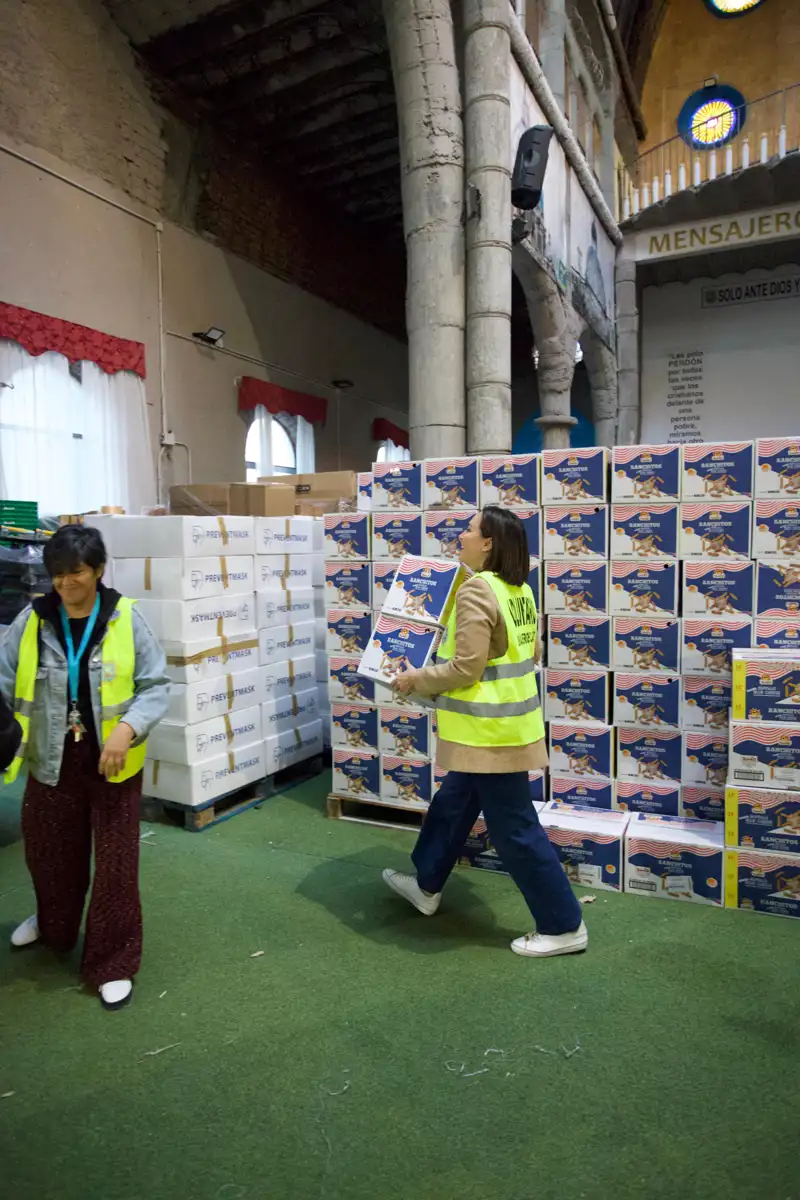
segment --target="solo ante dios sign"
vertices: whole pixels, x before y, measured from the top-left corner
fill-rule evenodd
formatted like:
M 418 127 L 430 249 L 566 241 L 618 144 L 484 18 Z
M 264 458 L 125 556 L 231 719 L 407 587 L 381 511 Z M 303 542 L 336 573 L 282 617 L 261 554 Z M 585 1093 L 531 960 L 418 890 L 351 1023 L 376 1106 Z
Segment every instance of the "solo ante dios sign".
M 636 236 L 636 257 L 640 260 L 673 257 L 800 236 L 800 205 L 792 205 L 757 212 L 738 214 L 695 223 L 639 232 Z

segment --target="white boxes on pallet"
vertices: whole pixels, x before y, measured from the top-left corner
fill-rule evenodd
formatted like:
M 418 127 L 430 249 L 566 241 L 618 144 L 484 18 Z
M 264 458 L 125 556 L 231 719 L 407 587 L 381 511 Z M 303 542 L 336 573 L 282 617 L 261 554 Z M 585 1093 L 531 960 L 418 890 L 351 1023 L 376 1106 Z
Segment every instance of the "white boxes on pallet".
M 609 613 L 614 616 L 678 616 L 678 582 L 679 568 L 677 562 L 612 560 L 610 566 Z
M 264 667 L 291 659 L 313 654 L 316 648 L 315 621 L 309 621 L 274 629 L 262 629 L 258 632 L 260 665 Z
M 322 522 L 312 517 L 300 516 L 288 517 L 254 517 L 254 527 L 256 554 L 263 555 L 288 554 L 292 555 L 318 553 L 323 550 L 323 539 Z
M 256 592 L 307 589 L 322 585 L 323 581 L 323 568 L 320 556 L 305 554 L 256 555 L 255 568 Z
M 261 704 L 262 731 L 265 738 L 277 733 L 285 733 L 320 717 L 318 690 L 316 684 L 299 691 L 280 696 L 272 696 Z
M 308 588 L 288 591 L 262 592 L 256 593 L 256 622 L 259 629 L 267 627 L 279 627 L 316 619 L 316 605 L 314 589 Z
M 266 698 L 263 672 L 257 667 L 235 674 L 227 674 L 211 679 L 171 687 L 169 703 L 166 719 L 179 724 L 193 724 L 259 704 Z
M 334 748 L 332 752 L 332 764 L 333 770 L 332 789 L 334 794 L 351 799 L 380 800 L 381 776 L 379 755 L 371 752 L 354 749 Z
M 188 807 L 203 807 L 217 799 L 263 778 L 267 775 L 265 745 L 263 738 L 253 743 L 236 748 L 211 759 L 190 766 L 148 758 L 145 764 L 142 794 Z
M 311 688 L 318 682 L 314 653 L 305 655 L 283 660 L 260 668 L 266 700 L 282 698 Z
M 754 465 L 754 448 L 752 442 L 715 442 L 686 444 L 682 446 L 682 497 L 684 501 L 694 499 L 724 500 L 740 498 L 750 500 L 753 495 Z
M 800 438 L 785 437 L 770 439 L 756 439 L 755 498 L 772 497 L 800 498 Z
M 92 524 L 102 535 L 109 558 L 197 558 L 227 556 L 248 556 L 255 553 L 254 518 L 247 516 L 196 517 L 190 516 L 114 516 L 92 516 Z
M 153 730 L 148 740 L 147 751 L 150 759 L 192 766 L 203 763 L 220 755 L 256 742 L 262 737 L 261 708 L 257 705 L 190 725 L 164 721 Z
M 237 674 L 259 664 L 258 637 L 254 630 L 231 638 L 207 637 L 190 642 L 161 640 L 166 657 L 166 673 L 171 682 L 180 684 L 210 679 L 223 674 Z
M 625 891 L 636 895 L 721 906 L 724 898 L 723 867 L 723 834 L 721 824 L 663 816 L 655 817 L 648 813 L 637 813 L 632 816 L 626 833 L 625 848 Z
M 426 758 L 431 760 L 434 756 L 433 739 L 431 733 L 431 714 L 429 710 L 402 706 L 387 706 L 378 708 L 378 748 L 381 754 L 404 758 Z
M 138 600 L 139 608 L 155 634 L 163 642 L 188 643 L 206 637 L 235 637 L 254 631 L 256 626 L 255 596 L 252 592 L 235 596 L 215 597 L 193 600 Z
M 331 705 L 331 746 L 363 749 L 378 753 L 378 711 L 376 706 L 333 701 Z
M 322 753 L 324 743 L 322 721 L 317 719 L 295 727 L 290 730 L 268 736 L 264 742 L 264 750 L 266 774 L 271 775 L 285 768 Z
M 681 500 L 681 475 L 680 446 L 676 444 L 617 446 L 612 449 L 611 502 L 625 501 L 654 502 L 670 499 Z
M 789 500 L 757 500 L 754 505 L 753 522 L 753 556 L 759 558 L 788 559 L 795 562 L 800 562 L 800 498 Z
M 605 447 L 591 447 L 560 450 L 543 450 L 541 456 L 541 492 L 543 504 L 568 504 L 593 501 L 604 503 L 607 499 L 607 475 L 608 455 Z
M 253 594 L 255 587 L 254 560 L 252 556 L 221 557 L 215 558 L 141 558 L 115 559 L 112 563 L 114 586 L 122 594 L 134 599 L 171 600 L 192 600 L 213 597 L 228 597 L 242 593 Z

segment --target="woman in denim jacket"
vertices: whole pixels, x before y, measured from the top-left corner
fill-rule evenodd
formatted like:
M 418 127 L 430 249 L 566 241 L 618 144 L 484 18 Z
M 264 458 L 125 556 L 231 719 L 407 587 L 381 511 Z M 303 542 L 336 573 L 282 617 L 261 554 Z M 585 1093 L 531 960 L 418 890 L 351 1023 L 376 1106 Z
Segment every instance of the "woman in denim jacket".
M 87 983 L 98 990 L 104 1007 L 116 1009 L 131 1001 L 133 978 L 141 962 L 142 929 L 138 883 L 139 815 L 145 738 L 167 711 L 169 692 L 164 651 L 135 605 L 101 582 L 108 556 L 100 533 L 91 527 L 67 526 L 56 532 L 44 549 L 44 562 L 53 583 L 53 592 L 39 598 L 16 618 L 0 648 L 0 693 L 15 710 L 23 735 L 22 747 L 6 778 L 13 778 L 23 758 L 29 773 L 21 814 L 26 857 L 36 893 L 37 912 L 14 931 L 11 944 L 18 949 L 41 941 L 54 951 L 71 951 L 77 940 L 91 873 L 92 842 L 95 872 L 87 918 L 81 973 Z

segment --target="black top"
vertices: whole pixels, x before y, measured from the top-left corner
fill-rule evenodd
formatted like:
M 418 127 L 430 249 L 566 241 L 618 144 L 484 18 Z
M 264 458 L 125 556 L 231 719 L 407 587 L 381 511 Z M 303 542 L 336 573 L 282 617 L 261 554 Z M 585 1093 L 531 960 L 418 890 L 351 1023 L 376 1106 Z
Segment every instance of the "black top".
M 16 754 L 22 738 L 22 730 L 15 718 L 12 710 L 0 694 L 0 771 L 5 771 L 11 764 Z
M 89 664 L 93 650 L 100 643 L 120 597 L 120 593 L 101 584 L 97 585 L 100 598 L 100 611 L 86 649 L 79 663 L 78 706 L 82 723 L 94 745 L 99 745 L 92 707 Z M 32 605 L 37 614 L 49 622 L 66 656 L 67 651 L 60 613 L 60 597 L 54 592 L 37 598 Z M 88 618 L 69 619 L 73 642 L 76 650 L 80 644 Z M 68 696 L 67 718 L 70 705 Z

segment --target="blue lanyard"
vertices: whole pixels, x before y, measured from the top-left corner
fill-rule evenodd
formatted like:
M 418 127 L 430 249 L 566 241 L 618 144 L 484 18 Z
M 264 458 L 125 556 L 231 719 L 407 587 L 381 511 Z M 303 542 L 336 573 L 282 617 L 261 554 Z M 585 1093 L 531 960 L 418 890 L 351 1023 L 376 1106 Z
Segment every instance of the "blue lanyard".
M 96 624 L 100 609 L 100 595 L 96 599 L 91 613 L 87 621 L 77 653 L 75 652 L 70 623 L 63 602 L 60 608 L 61 621 L 66 645 L 70 699 L 72 703 L 77 703 L 78 693 L 80 663 Z

